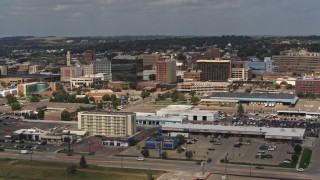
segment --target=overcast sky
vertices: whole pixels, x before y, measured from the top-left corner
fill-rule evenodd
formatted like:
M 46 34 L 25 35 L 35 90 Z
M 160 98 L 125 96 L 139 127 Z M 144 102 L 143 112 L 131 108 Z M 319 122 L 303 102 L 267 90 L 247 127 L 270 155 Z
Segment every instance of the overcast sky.
M 103 36 L 126 35 L 319 35 L 320 0 L 0 0 L 0 37 L 28 35 L 41 36 L 55 35 L 56 36 Z

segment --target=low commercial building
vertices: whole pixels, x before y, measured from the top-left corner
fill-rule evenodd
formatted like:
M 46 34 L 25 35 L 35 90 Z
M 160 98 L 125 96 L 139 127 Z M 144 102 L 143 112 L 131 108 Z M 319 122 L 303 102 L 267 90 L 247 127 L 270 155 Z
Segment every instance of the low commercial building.
M 235 136 L 250 136 L 261 137 L 266 139 L 275 140 L 284 140 L 289 141 L 300 142 L 304 140 L 306 129 L 302 128 L 274 128 L 270 127 L 240 126 L 234 126 L 212 125 L 190 124 L 166 124 L 161 127 L 163 133 L 176 132 L 180 132 L 194 134 L 212 135 Z
M 320 79 L 318 78 L 314 78 L 308 79 L 304 78 L 302 79 L 297 79 L 295 85 L 295 92 L 298 93 L 305 93 L 318 94 L 316 95 L 320 94 Z
M 200 122 L 209 121 L 215 121 L 219 115 L 219 113 L 218 111 L 214 111 L 202 110 L 192 107 L 194 106 L 186 105 L 169 105 L 168 107 L 160 109 L 156 113 L 157 116 L 173 117 L 182 116 L 186 117 L 188 121 L 196 121 Z
M 169 123 L 178 124 L 185 123 L 187 120 L 187 118 L 183 116 L 172 116 L 168 117 L 164 116 L 149 116 L 151 115 L 145 116 L 138 116 L 137 114 L 136 119 L 136 121 L 137 125 L 157 126 Z
M 109 137 L 126 137 L 134 135 L 136 131 L 136 117 L 135 113 L 123 112 L 109 112 L 111 113 L 103 112 L 78 112 L 78 129 L 88 131 L 90 135 L 101 135 Z
M 201 99 L 201 103 L 204 104 L 208 104 L 229 103 L 270 103 L 277 104 L 277 103 L 285 105 L 295 105 L 298 100 L 298 98 L 296 94 L 283 93 L 229 93 L 221 92 L 219 93 L 214 93 L 211 95 L 207 97 Z
M 148 138 L 145 142 L 145 147 L 159 149 L 169 149 L 171 150 L 176 148 L 179 144 L 179 139 L 172 137 L 158 137 L 156 138 Z
M 111 146 L 124 147 L 128 147 L 130 145 L 129 138 L 128 139 L 116 138 L 109 138 L 107 139 L 102 141 L 102 146 Z
M 235 78 L 240 79 L 244 81 L 247 81 L 252 79 L 252 75 L 251 70 L 250 68 L 232 68 L 232 78 Z
M 195 82 L 201 81 L 205 81 L 206 80 L 206 76 L 205 76 L 204 72 L 200 71 L 186 71 L 188 72 L 184 72 L 183 77 L 183 79 L 190 79 Z
M 13 95 L 11 94 L 16 95 L 18 94 L 18 90 L 15 88 L 16 89 L 12 89 L 2 90 L 0 92 L 0 97 L 6 97 L 8 95 Z
M 33 94 L 49 96 L 51 96 L 53 92 L 58 90 L 61 86 L 61 84 L 57 82 L 34 82 L 32 83 L 20 84 L 17 86 L 18 88 L 19 93 L 23 94 L 21 95 Z
M 198 82 L 188 81 L 186 82 L 178 83 L 177 87 L 177 91 L 182 92 L 187 92 L 189 93 L 193 91 L 197 93 L 201 93 L 220 92 L 229 92 L 232 88 L 232 83 L 226 82 Z
M 101 77 L 87 76 L 84 76 L 80 77 L 74 77 L 70 79 L 71 87 L 95 87 L 93 86 L 102 82 Z

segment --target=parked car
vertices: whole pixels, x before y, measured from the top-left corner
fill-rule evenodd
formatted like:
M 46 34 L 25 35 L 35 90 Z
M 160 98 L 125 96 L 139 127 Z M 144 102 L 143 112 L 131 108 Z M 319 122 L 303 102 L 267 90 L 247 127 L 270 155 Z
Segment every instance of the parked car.
M 211 147 L 209 148 L 207 149 L 209 150 L 215 150 L 215 148 Z
M 138 161 L 144 161 L 145 160 L 143 156 L 140 156 L 135 159 Z
M 303 172 L 305 170 L 302 168 L 297 168 L 296 170 L 299 172 Z
M 213 160 L 210 158 L 209 158 L 207 159 L 207 163 L 209 163 Z
M 236 147 L 240 148 L 242 146 L 239 144 L 234 144 L 234 147 Z
M 262 166 L 257 166 L 254 168 L 259 169 L 264 169 L 264 167 Z
M 295 152 L 293 151 L 287 151 L 287 154 L 295 154 Z
M 222 145 L 222 142 L 214 142 L 215 145 Z
M 283 163 L 287 163 L 288 164 L 292 163 L 292 161 L 288 159 L 283 160 Z
M 267 154 L 263 155 L 265 158 L 269 159 L 273 157 L 271 154 Z
M 0 148 L 0 151 L 4 151 L 4 148 Z

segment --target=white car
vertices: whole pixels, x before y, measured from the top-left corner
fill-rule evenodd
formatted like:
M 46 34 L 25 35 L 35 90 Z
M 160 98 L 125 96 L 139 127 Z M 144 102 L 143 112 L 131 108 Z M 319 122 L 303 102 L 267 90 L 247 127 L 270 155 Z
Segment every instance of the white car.
M 139 156 L 141 157 L 137 157 L 136 160 L 139 161 L 144 161 L 145 160 L 143 156 Z
M 303 172 L 305 170 L 302 168 L 297 168 L 296 170 L 299 172 Z

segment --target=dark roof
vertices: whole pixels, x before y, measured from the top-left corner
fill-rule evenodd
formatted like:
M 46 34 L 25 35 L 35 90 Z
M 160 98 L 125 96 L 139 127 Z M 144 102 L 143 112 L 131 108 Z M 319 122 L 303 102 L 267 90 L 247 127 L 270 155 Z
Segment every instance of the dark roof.
M 217 92 L 219 93 L 214 93 L 210 96 L 207 98 L 254 98 L 271 99 L 293 99 L 298 96 L 295 95 L 297 94 L 279 93 L 237 93 L 221 92 Z

